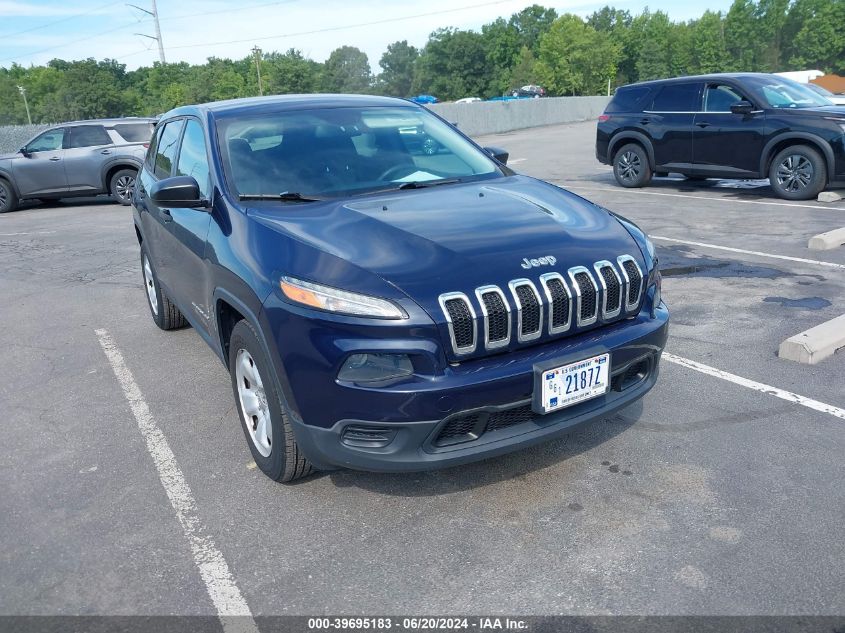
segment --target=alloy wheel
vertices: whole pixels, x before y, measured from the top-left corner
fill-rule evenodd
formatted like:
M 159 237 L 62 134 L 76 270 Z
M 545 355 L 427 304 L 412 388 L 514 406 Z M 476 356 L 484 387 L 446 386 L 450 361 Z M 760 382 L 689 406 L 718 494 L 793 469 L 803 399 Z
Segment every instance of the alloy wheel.
M 135 178 L 128 175 L 123 175 L 118 178 L 115 183 L 115 189 L 118 197 L 122 200 L 128 200 L 135 182 Z
M 154 315 L 158 316 L 158 304 L 153 275 L 148 257 L 145 255 L 143 259 L 143 276 L 150 306 Z
M 262 456 L 268 457 L 272 450 L 272 432 L 271 417 L 266 394 L 260 374 L 254 360 L 248 351 L 244 349 L 238 349 L 235 363 L 236 381 L 240 408 L 250 437 L 255 447 Z
M 785 191 L 792 192 L 796 192 L 804 189 L 812 182 L 814 175 L 814 169 L 812 163 L 805 156 L 798 154 L 794 154 L 788 156 L 781 161 L 777 167 L 776 176 L 777 182 Z
M 618 168 L 620 176 L 623 180 L 632 181 L 636 179 L 640 174 L 642 165 L 639 157 L 634 151 L 625 151 L 620 157 L 618 163 Z
M 0 182 L 0 208 L 5 207 L 8 202 L 9 198 L 9 191 L 6 185 Z

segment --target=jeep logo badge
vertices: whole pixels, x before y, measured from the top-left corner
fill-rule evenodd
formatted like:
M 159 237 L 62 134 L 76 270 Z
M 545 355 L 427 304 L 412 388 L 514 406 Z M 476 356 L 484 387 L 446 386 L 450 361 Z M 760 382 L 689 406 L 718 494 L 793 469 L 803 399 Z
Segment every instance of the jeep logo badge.
M 521 264 L 522 268 L 526 269 L 530 269 L 535 267 L 546 266 L 553 266 L 557 261 L 554 256 L 547 256 L 533 259 L 524 258 Z

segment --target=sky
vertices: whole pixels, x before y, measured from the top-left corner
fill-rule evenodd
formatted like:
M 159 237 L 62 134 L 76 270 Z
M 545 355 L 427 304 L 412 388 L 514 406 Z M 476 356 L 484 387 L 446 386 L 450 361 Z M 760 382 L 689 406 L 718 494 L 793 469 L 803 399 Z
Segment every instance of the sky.
M 219 0 L 157 0 L 162 36 L 167 62 L 201 63 L 211 56 L 241 59 L 256 45 L 265 51 L 297 49 L 316 61 L 324 61 L 332 50 L 342 45 L 354 45 L 367 53 L 374 72 L 379 72 L 378 62 L 387 45 L 401 39 L 421 48 L 432 31 L 443 26 L 475 30 L 499 17 L 506 17 L 534 3 L 585 16 L 607 4 L 638 14 L 647 6 L 652 10 L 663 10 L 676 22 L 697 17 L 707 9 L 727 11 L 732 0 L 626 0 L 594 2 L 590 0 L 428 0 L 422 1 L 392 0 L 245 0 L 236 3 Z M 0 0 L 0 66 L 8 68 L 14 62 L 25 66 L 43 64 L 52 59 L 110 58 L 119 60 L 130 70 L 158 61 L 157 43 L 148 36 L 156 35 L 150 15 L 127 3 L 98 0 Z M 133 4 L 149 11 L 153 0 L 133 0 Z

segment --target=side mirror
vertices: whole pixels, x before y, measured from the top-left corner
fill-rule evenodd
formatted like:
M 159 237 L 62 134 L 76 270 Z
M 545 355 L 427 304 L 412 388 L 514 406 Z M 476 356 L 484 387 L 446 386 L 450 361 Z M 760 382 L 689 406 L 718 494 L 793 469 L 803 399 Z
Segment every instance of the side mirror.
M 748 101 L 744 100 L 739 101 L 734 103 L 730 106 L 731 113 L 736 114 L 745 115 L 749 114 L 753 112 L 754 108 L 753 104 Z
M 27 147 L 22 147 L 19 151 L 20 154 L 27 158 L 31 157 L 31 153 L 25 148 Z
M 150 187 L 149 197 L 156 205 L 175 208 L 208 208 L 208 201 L 202 199 L 197 181 L 192 176 L 175 176 L 158 181 Z
M 504 165 L 506 165 L 509 158 L 509 152 L 501 148 L 495 147 L 485 147 L 484 150 L 489 154 L 496 160 Z

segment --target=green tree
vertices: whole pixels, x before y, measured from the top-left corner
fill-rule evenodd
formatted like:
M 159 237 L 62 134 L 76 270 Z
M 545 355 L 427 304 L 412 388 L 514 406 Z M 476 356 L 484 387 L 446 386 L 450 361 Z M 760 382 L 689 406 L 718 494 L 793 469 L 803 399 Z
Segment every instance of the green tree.
M 637 77 L 639 81 L 664 78 L 673 76 L 672 69 L 672 61 L 671 38 L 672 24 L 665 13 L 658 11 L 652 14 L 646 10 L 635 21 L 641 33 L 642 40 L 637 53 L 636 66 L 635 65 Z
M 569 95 L 593 95 L 605 93 L 608 80 L 616 77 L 617 67 L 621 54 L 621 45 L 613 41 L 607 33 L 599 32 L 587 24 L 578 16 L 566 14 L 556 19 L 548 32 L 542 36 L 538 54 L 537 74 L 544 86 L 554 94 Z
M 845 73 L 845 0 L 816 0 L 801 8 L 805 13 L 805 20 L 795 36 L 793 54 L 789 61 L 794 68 L 818 68 L 828 73 Z
M 457 99 L 469 96 L 490 96 L 490 86 L 495 84 L 495 72 L 489 64 L 483 35 L 477 32 L 452 29 L 441 29 L 432 33 L 418 60 L 413 92 L 428 92 L 443 100 Z
M 418 49 L 408 44 L 407 39 L 389 44 L 385 53 L 381 56 L 380 63 L 383 72 L 379 75 L 377 85 L 380 92 L 389 96 L 410 97 L 414 79 L 415 65 L 419 56 Z
M 372 77 L 367 55 L 358 48 L 350 46 L 342 46 L 332 52 L 325 63 L 322 78 L 322 91 L 336 93 L 364 93 L 369 91 L 371 84 Z
M 510 83 L 511 70 L 517 60 L 520 50 L 520 38 L 517 29 L 501 17 L 493 22 L 482 27 L 482 34 L 487 61 L 490 67 L 489 75 L 491 83 L 487 88 L 487 92 L 493 94 L 501 94 L 513 87 Z
M 509 86 L 516 88 L 524 85 L 533 84 L 539 81 L 537 74 L 537 61 L 529 47 L 523 46 L 515 64 L 510 71 Z
M 734 0 L 726 16 L 724 26 L 726 47 L 733 66 L 730 70 L 737 71 L 754 71 L 757 67 L 758 52 L 761 47 L 756 16 L 756 7 L 752 0 Z
M 535 56 L 538 52 L 541 38 L 547 32 L 558 17 L 556 10 L 552 8 L 547 8 L 540 5 L 534 4 L 512 15 L 509 21 L 509 25 L 514 28 L 519 37 L 517 51 L 523 46 L 528 46 Z
M 317 92 L 321 84 L 321 73 L 322 65 L 310 59 L 305 58 L 299 50 L 291 48 L 284 54 L 277 53 L 265 54 L 262 63 L 262 69 L 265 94 L 304 94 Z
M 730 63 L 725 41 L 721 14 L 717 12 L 706 11 L 699 20 L 695 21 L 692 26 L 692 47 L 695 52 L 692 72 L 705 73 L 724 72 L 729 68 Z

